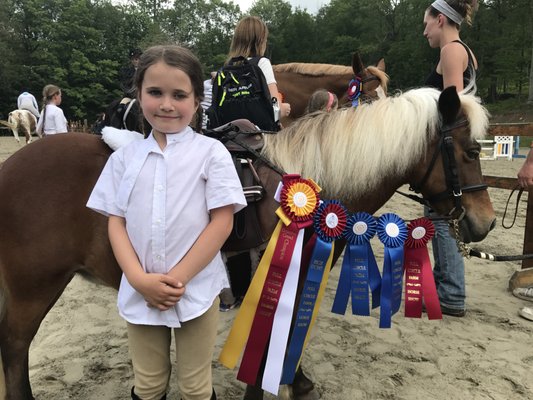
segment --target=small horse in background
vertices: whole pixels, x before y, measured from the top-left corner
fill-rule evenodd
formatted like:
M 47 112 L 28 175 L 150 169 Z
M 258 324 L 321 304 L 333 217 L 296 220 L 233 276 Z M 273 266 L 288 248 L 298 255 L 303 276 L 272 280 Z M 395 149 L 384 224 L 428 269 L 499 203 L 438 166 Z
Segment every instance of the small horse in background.
M 291 104 L 291 112 L 289 117 L 283 117 L 281 121 L 284 127 L 289 125 L 296 119 L 304 115 L 307 104 L 314 91 L 318 89 L 325 89 L 335 94 L 339 100 L 339 105 L 346 105 L 349 101 L 347 92 L 350 81 L 357 76 L 362 83 L 360 101 L 364 102 L 386 97 L 389 78 L 385 71 L 385 63 L 382 58 L 376 66 L 365 67 L 357 51 L 352 57 L 352 66 L 306 63 L 292 63 L 273 65 L 275 75 L 279 91 L 283 93 L 284 101 Z
M 40 139 L 43 136 L 38 132 L 36 132 L 37 121 L 34 115 L 29 111 L 21 109 L 17 109 L 9 113 L 7 121 L 3 120 L 0 120 L 0 124 L 4 125 L 10 128 L 16 140 L 20 143 L 19 132 L 24 135 L 27 145 L 32 141 L 32 134 L 37 133 Z

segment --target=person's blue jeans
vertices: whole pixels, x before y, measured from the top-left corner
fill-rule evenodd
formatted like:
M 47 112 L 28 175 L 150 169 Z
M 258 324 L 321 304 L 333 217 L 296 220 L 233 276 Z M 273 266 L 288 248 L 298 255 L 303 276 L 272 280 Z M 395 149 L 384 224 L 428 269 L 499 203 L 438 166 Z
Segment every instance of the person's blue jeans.
M 465 284 L 465 275 L 464 260 L 462 255 L 459 251 L 455 239 L 451 236 L 448 223 L 441 220 L 439 221 L 433 221 L 435 228 L 435 235 L 432 241 L 434 260 L 434 268 L 433 270 L 440 304 L 451 309 L 465 309 L 465 299 L 466 295 Z M 428 208 L 424 207 L 425 216 L 432 215 Z

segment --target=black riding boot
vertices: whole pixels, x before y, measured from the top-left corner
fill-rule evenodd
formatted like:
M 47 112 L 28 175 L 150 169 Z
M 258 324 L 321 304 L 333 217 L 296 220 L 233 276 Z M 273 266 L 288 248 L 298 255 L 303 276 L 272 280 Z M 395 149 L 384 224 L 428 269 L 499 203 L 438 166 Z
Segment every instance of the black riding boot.
M 215 392 L 213 388 L 211 399 L 209 400 L 217 400 L 217 397 Z
M 134 387 L 132 387 L 131 392 L 131 396 L 132 400 L 143 400 L 139 398 L 134 392 Z M 166 394 L 160 399 L 162 400 L 166 400 Z

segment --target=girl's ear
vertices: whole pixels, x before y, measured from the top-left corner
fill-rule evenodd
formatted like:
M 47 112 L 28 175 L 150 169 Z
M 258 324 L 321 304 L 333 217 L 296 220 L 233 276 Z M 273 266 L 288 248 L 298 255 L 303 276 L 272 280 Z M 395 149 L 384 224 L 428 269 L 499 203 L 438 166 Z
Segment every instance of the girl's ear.
M 444 25 L 446 21 L 446 17 L 443 14 L 439 14 L 437 18 L 438 18 L 438 23 L 439 27 L 445 26 Z

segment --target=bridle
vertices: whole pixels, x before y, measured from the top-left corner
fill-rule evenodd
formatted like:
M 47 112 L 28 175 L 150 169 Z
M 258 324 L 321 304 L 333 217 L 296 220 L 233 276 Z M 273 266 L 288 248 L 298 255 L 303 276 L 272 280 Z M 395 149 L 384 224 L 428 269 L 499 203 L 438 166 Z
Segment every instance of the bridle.
M 443 218 L 449 220 L 455 220 L 456 224 L 464 218 L 466 211 L 462 204 L 462 193 L 486 190 L 488 186 L 482 183 L 473 185 L 461 186 L 459 178 L 457 163 L 455 158 L 454 145 L 454 141 L 452 133 L 455 129 L 468 125 L 468 120 L 462 119 L 450 124 L 441 126 L 439 130 L 439 140 L 432 157 L 431 161 L 425 174 L 418 184 L 414 184 L 410 185 L 409 190 L 419 194 L 429 178 L 430 175 L 435 166 L 439 154 L 443 154 L 442 155 L 446 184 L 446 190 L 427 198 L 411 195 L 402 194 L 420 203 L 430 207 L 430 203 L 433 203 L 453 198 L 454 207 Z
M 375 98 L 364 92 L 363 87 L 368 83 L 374 81 L 378 81 L 381 85 L 381 81 L 376 75 L 368 74 L 370 75 L 363 78 L 359 75 L 355 75 L 348 84 L 348 88 L 347 95 L 352 105 L 352 107 L 356 107 L 359 103 L 364 102 L 371 102 L 375 100 Z M 353 88 L 357 85 L 361 85 L 355 93 Z
M 365 84 L 366 84 L 373 81 L 378 81 L 379 83 L 378 87 L 382 86 L 381 85 L 381 81 L 377 76 L 370 74 L 371 75 L 363 79 L 362 80 L 363 88 Z M 371 96 L 363 91 L 362 92 L 361 97 L 361 101 L 366 102 L 371 102 L 377 99 Z

